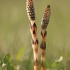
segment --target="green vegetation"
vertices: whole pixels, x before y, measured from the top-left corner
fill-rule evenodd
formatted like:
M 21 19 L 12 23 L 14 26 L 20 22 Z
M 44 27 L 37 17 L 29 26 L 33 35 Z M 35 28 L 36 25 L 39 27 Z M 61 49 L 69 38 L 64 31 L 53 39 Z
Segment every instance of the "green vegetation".
M 33 70 L 33 53 L 31 43 L 31 36 L 30 32 L 29 27 L 30 22 L 29 22 L 26 11 L 26 1 L 24 0 L 0 0 L 0 70 L 5 70 L 5 68 L 9 68 L 10 66 L 12 69 L 14 65 L 15 70 L 17 70 L 17 67 L 20 70 Z M 46 55 L 46 60 L 45 65 L 46 63 L 46 68 L 50 70 L 70 70 L 70 55 L 69 57 L 70 53 L 70 7 L 69 9 L 70 5 L 70 1 L 68 0 L 42 0 L 38 1 L 34 0 L 34 3 L 36 15 L 36 23 L 38 28 L 37 33 L 39 41 L 39 43 L 41 39 L 40 38 L 40 32 L 41 30 L 40 26 L 43 13 L 47 5 L 50 4 L 51 8 L 51 17 L 50 22 L 47 29 L 47 39 L 46 44 L 47 42 Z M 3 69 L 1 66 L 2 64 L 3 57 L 5 58 L 4 60 L 6 61 L 3 61 L 6 65 Z M 8 53 L 10 54 L 11 58 L 10 60 L 9 56 L 7 61 L 5 57 L 5 55 L 6 57 Z M 62 57 L 63 57 L 62 61 L 58 62 L 61 56 Z

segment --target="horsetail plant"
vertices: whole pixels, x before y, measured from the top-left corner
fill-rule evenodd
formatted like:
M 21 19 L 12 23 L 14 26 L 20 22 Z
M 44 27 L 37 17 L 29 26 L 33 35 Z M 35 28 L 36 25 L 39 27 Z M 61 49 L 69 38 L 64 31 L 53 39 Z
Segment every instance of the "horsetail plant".
M 35 12 L 34 7 L 33 0 L 26 0 L 26 8 L 27 14 L 31 24 L 30 25 L 30 30 L 32 38 L 32 45 L 34 57 L 34 70 L 39 70 L 38 56 L 38 45 L 37 32 L 37 27 L 35 21 Z M 45 60 L 46 50 L 46 39 L 47 33 L 46 29 L 48 25 L 50 17 L 50 13 L 51 15 L 50 10 L 50 5 L 48 5 L 44 13 L 41 24 L 41 42 L 40 46 L 41 56 L 41 70 L 46 70 L 46 68 L 44 64 Z
M 46 42 L 47 30 L 46 29 L 48 25 L 50 18 L 51 13 L 50 10 L 50 5 L 48 5 L 43 15 L 43 16 L 41 24 L 41 42 L 40 46 L 41 56 L 41 70 L 45 70 L 46 69 L 44 64 L 45 60 L 46 50 Z
M 34 57 L 34 70 L 39 70 L 38 63 L 38 40 L 36 35 L 37 33 L 37 27 L 35 21 L 35 14 L 34 7 L 33 0 L 26 0 L 26 8 L 28 17 L 31 23 L 30 26 L 30 30 L 32 37 L 32 45 Z

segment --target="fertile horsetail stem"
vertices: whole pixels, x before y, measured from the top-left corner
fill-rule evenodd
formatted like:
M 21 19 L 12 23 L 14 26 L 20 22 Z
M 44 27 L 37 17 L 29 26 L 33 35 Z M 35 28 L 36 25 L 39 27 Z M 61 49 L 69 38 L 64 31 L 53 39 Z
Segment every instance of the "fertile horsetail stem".
M 39 70 L 38 67 L 39 69 L 38 62 L 38 40 L 36 35 L 37 33 L 37 27 L 35 21 L 35 14 L 34 7 L 33 0 L 26 0 L 26 8 L 28 17 L 31 23 L 30 28 L 30 30 L 32 38 L 32 45 L 34 58 L 34 70 Z
M 48 5 L 43 15 L 42 21 L 41 24 L 41 43 L 40 47 L 41 51 L 41 56 L 43 54 L 44 55 L 45 55 L 46 45 L 46 39 L 47 33 L 46 29 L 48 25 L 50 18 L 50 5 Z M 42 59 L 43 63 L 45 59 Z M 41 57 L 41 58 L 42 58 L 43 57 Z M 45 57 L 44 56 L 44 58 L 45 58 Z
M 41 56 L 41 70 L 46 70 L 46 68 L 44 64 L 45 60 L 46 50 L 46 39 L 47 33 L 46 29 L 49 23 L 51 12 L 50 13 L 51 9 L 50 11 L 50 5 L 48 5 L 43 15 L 42 21 L 41 24 L 41 42 L 40 46 Z

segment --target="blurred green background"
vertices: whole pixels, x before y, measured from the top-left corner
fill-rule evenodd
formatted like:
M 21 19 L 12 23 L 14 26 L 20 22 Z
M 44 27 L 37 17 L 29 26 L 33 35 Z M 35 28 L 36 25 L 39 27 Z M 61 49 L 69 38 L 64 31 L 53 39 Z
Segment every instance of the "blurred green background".
M 31 43 L 31 36 L 29 28 L 30 21 L 29 21 L 26 11 L 26 0 L 0 0 L 0 58 L 1 58 L 8 53 L 10 53 L 13 60 L 24 61 L 22 60 L 27 59 L 27 61 L 30 56 L 31 56 L 32 61 L 33 59 L 33 54 L 31 54 L 32 50 Z M 49 24 L 47 30 L 47 39 L 46 44 L 47 42 L 46 55 L 46 65 L 47 63 L 51 63 L 53 62 L 61 56 L 63 57 L 62 63 L 63 65 L 63 69 L 58 69 L 61 70 L 70 70 L 70 1 L 68 0 L 34 0 L 34 4 L 36 16 L 36 23 L 38 28 L 37 33 L 37 35 L 39 42 L 40 45 L 40 35 L 41 27 L 40 29 L 41 24 L 41 20 L 45 9 L 48 4 L 50 4 L 51 8 L 51 16 Z

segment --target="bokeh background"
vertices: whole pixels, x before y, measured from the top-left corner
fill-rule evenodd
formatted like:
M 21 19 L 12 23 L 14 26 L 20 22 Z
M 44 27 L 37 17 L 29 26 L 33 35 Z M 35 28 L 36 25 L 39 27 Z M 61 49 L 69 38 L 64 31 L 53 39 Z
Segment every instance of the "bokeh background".
M 31 35 L 29 30 L 29 26 L 30 22 L 27 15 L 26 10 L 26 0 L 0 0 L 0 59 L 8 53 L 10 54 L 13 60 L 23 61 L 25 60 L 29 60 L 33 61 L 33 57 L 31 43 Z M 36 23 L 38 28 L 37 33 L 37 35 L 39 42 L 40 45 L 40 39 L 41 41 L 40 37 L 41 27 L 40 29 L 42 17 L 45 9 L 48 4 L 52 5 L 51 6 L 51 16 L 49 24 L 47 30 L 47 39 L 46 44 L 47 42 L 46 55 L 46 64 L 48 68 L 49 64 L 51 64 L 57 59 L 58 59 L 62 56 L 63 58 L 62 63 L 62 67 L 58 66 L 59 70 L 70 70 L 70 1 L 68 0 L 34 0 L 34 4 L 36 16 Z M 55 70 L 57 70 L 56 68 Z

